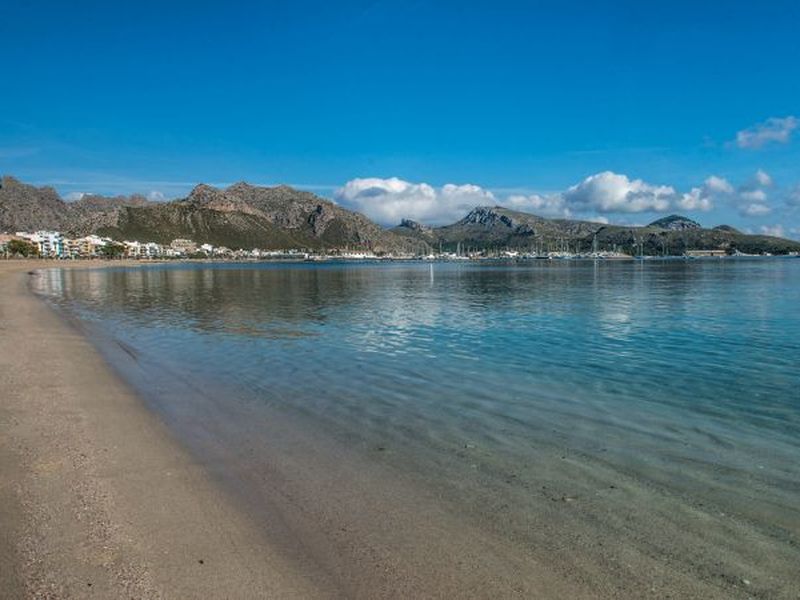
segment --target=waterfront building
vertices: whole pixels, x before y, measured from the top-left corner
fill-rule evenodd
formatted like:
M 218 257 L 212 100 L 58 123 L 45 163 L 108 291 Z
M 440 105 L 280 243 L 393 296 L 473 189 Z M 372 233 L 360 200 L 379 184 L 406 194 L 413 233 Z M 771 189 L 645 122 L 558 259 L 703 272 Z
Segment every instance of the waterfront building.
M 197 244 L 193 240 L 187 239 L 179 239 L 173 239 L 169 247 L 178 254 L 176 255 L 194 254 L 197 250 Z
M 148 242 L 142 245 L 143 249 L 143 257 L 150 258 L 157 258 L 163 256 L 164 253 L 162 245 L 152 242 Z
M 69 255 L 75 258 L 79 257 L 88 258 L 95 257 L 100 255 L 101 248 L 112 242 L 111 238 L 104 238 L 93 234 L 87 236 L 69 241 Z
M 156 258 L 160 257 L 164 255 L 163 247 L 159 244 L 152 242 L 143 243 L 138 241 L 122 241 L 125 248 L 125 256 L 129 258 L 139 258 L 143 259 Z
M 66 258 L 69 256 L 62 233 L 55 231 L 48 231 L 42 230 L 33 233 L 23 232 L 17 232 L 15 236 L 26 240 L 35 245 L 40 257 L 57 258 Z

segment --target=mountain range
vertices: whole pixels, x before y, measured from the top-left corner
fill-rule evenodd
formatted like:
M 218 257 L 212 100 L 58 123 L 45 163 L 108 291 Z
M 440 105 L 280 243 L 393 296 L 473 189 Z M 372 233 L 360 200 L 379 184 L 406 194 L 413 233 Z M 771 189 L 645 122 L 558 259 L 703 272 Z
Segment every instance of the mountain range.
M 745 234 L 728 225 L 722 225 L 709 229 L 684 216 L 672 215 L 657 220 L 645 226 L 625 226 L 570 219 L 549 219 L 500 207 L 476 207 L 457 223 L 432 229 L 407 219 L 391 230 L 398 234 L 450 250 L 459 247 L 464 248 L 494 249 L 511 248 L 520 250 L 589 252 L 593 250 L 615 250 L 629 254 L 664 255 L 681 255 L 687 250 L 723 249 L 751 254 L 766 253 L 781 254 L 800 251 L 800 242 L 770 236 Z
M 222 189 L 203 184 L 197 185 L 187 197 L 166 202 L 152 202 L 139 195 L 111 197 L 87 195 L 76 201 L 65 202 L 53 188 L 27 185 L 10 176 L 0 179 L 0 231 L 55 229 L 74 236 L 95 233 L 119 240 L 130 239 L 167 243 L 176 238 L 189 238 L 197 242 L 236 248 L 368 249 L 377 252 L 402 252 L 427 253 L 434 249 L 455 250 L 508 248 L 529 251 L 587 251 L 598 249 L 655 255 L 680 254 L 689 249 L 723 249 L 751 253 L 782 253 L 800 251 L 800 242 L 762 235 L 749 235 L 725 225 L 708 229 L 685 217 L 673 214 L 642 227 L 614 225 L 570 219 L 549 219 L 497 206 L 476 207 L 456 223 L 434 228 L 408 219 L 388 230 L 361 215 L 314 194 L 286 186 L 264 187 L 238 183 Z

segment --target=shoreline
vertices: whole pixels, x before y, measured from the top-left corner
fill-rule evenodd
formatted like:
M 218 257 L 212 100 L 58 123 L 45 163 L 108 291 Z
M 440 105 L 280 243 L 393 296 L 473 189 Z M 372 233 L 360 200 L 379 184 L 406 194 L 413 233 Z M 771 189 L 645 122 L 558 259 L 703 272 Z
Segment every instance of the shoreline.
M 235 508 L 198 463 L 174 439 L 165 426 L 111 370 L 90 343 L 28 289 L 28 271 L 49 268 L 105 267 L 110 265 L 32 261 L 0 262 L 0 388 L 4 390 L 0 413 L 0 541 L 0 597 L 124 597 L 329 597 L 311 577 L 286 560 L 280 551 L 266 543 L 252 523 Z
M 722 522 L 712 506 L 687 504 L 680 494 L 576 452 L 568 461 L 539 451 L 534 471 L 508 481 L 502 467 L 458 449 L 455 462 L 444 447 L 427 456 L 406 454 L 383 439 L 362 438 L 352 432 L 338 439 L 334 427 L 284 411 L 240 402 L 223 381 L 203 380 L 137 350 L 53 308 L 31 291 L 29 269 L 66 268 L 61 262 L 0 265 L 0 387 L 12 392 L 0 406 L 0 597 L 258 597 L 439 598 L 444 597 L 635 598 L 658 591 L 689 598 L 771 597 L 786 597 L 789 589 L 763 580 L 768 571 L 777 576 L 792 550 L 774 547 L 775 570 L 745 546 L 775 543 L 770 534 L 744 521 Z M 137 262 L 91 263 L 66 266 L 88 268 L 144 266 Z M 517 515 L 504 502 L 531 509 Z M 529 486 L 545 477 L 547 492 Z M 621 500 L 629 507 L 624 516 L 617 511 Z M 786 585 L 795 578 L 783 568 Z
M 530 556 L 514 556 L 502 538 L 468 524 L 441 504 L 441 499 L 365 460 L 352 450 L 314 439 L 303 428 L 282 420 L 273 425 L 264 462 L 243 461 L 237 448 L 217 446 L 217 454 L 197 453 L 127 381 L 79 325 L 59 314 L 30 290 L 29 272 L 64 267 L 63 263 L 22 262 L 0 264 L 0 370 L 0 387 L 10 391 L 0 406 L 0 437 L 5 444 L 0 455 L 0 488 L 5 507 L 0 524 L 0 597 L 273 598 L 479 598 L 492 597 L 593 598 L 587 582 L 570 581 Z M 71 268 L 136 267 L 121 261 L 99 265 L 95 262 L 71 263 Z
M 62 262 L 21 261 L 0 264 L 0 388 L 10 391 L 0 405 L 0 498 L 4 506 L 0 523 L 0 597 L 73 598 L 96 597 L 173 598 L 389 598 L 496 597 L 591 598 L 589 587 L 565 580 L 547 566 L 509 555 L 501 539 L 463 523 L 430 495 L 414 488 L 412 481 L 397 481 L 347 448 L 328 446 L 287 420 L 273 430 L 265 463 L 253 463 L 239 456 L 238 448 L 216 445 L 216 453 L 204 455 L 203 449 L 192 448 L 106 358 L 80 325 L 50 307 L 30 289 L 30 277 L 49 268 L 65 268 Z M 67 268 L 131 267 L 139 262 L 71 263 Z
M 113 361 L 81 325 L 48 306 L 30 290 L 23 266 L 17 270 L 17 300 L 39 313 L 42 325 L 49 321 L 58 338 L 69 336 L 113 389 L 104 391 L 120 398 L 104 408 L 86 431 L 67 433 L 64 445 L 110 427 L 102 452 L 124 451 L 125 456 L 112 456 L 118 478 L 102 495 L 115 497 L 126 512 L 143 488 L 158 487 L 163 501 L 155 507 L 136 507 L 136 515 L 120 514 L 118 520 L 127 522 L 125 537 L 133 541 L 146 530 L 149 555 L 121 552 L 118 560 L 128 572 L 146 573 L 136 581 L 107 589 L 143 597 L 393 598 L 494 597 L 591 598 L 590 588 L 564 578 L 545 565 L 511 556 L 502 539 L 461 521 L 460 515 L 448 511 L 438 498 L 417 488 L 410 479 L 398 480 L 351 449 L 323 441 L 292 420 L 280 418 L 268 426 L 266 447 L 261 447 L 263 461 L 249 461 L 237 447 L 222 445 L 214 436 L 223 432 L 216 425 L 199 427 L 214 451 L 194 446 L 158 408 L 132 384 L 138 372 L 137 359 L 111 342 L 112 349 L 128 366 Z M 163 554 L 183 553 L 187 547 L 204 544 L 211 555 L 224 551 L 227 542 L 236 559 L 223 564 L 207 585 L 194 580 L 199 574 L 194 556 L 204 552 L 194 552 L 177 568 L 186 581 L 175 580 L 170 572 L 158 588 L 153 582 L 160 567 L 149 562 Z M 50 587 L 60 571 L 74 569 L 75 554 L 72 547 L 60 547 L 51 552 L 67 560 L 32 574 L 22 558 L 23 582 L 28 590 L 40 571 L 51 571 Z M 191 471 L 193 485 L 167 491 L 158 477 L 160 469 L 173 471 L 176 460 Z M 153 515 L 152 510 L 163 510 L 166 503 L 204 502 L 207 495 L 219 513 L 212 518 L 196 510 Z M 194 530 L 206 524 L 228 539 L 210 542 Z M 140 267 L 138 261 L 99 264 L 95 262 L 72 267 Z M 84 419 L 99 406 L 95 402 L 76 407 Z M 83 597 L 79 581 L 63 596 Z M 144 443 L 152 456 L 146 465 L 138 457 Z M 93 473 L 86 469 L 69 477 L 93 480 Z M 85 362 L 60 346 L 58 353 L 73 357 L 65 362 Z M 236 563 L 244 554 L 251 564 L 246 570 Z M 0 291 L 0 316 L 8 298 Z M 132 439 L 147 432 L 158 440 Z M 84 379 L 75 386 L 85 393 L 88 382 Z M 119 438 L 129 437 L 127 448 L 120 447 Z M 135 471 L 139 487 L 127 481 Z M 177 376 L 175 385 L 182 388 L 187 383 Z M 30 324 L 27 318 L 17 325 L 20 330 Z M 92 455 L 94 449 L 81 449 L 81 455 Z M 161 393 L 171 399 L 168 388 Z M 182 415 L 191 422 L 195 415 Z M 99 591 L 96 583 L 90 595 Z

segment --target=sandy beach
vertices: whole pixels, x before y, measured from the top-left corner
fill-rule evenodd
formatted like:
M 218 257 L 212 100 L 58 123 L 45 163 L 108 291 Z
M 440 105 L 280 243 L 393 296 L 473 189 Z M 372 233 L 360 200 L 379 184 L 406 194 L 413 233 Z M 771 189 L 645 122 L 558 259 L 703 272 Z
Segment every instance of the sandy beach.
M 257 530 L 235 509 L 195 462 L 173 442 L 163 425 L 145 410 L 134 394 L 109 370 L 89 343 L 28 291 L 28 270 L 49 266 L 43 262 L 0 262 L 0 516 L 0 595 L 4 598 L 151 598 L 320 597 L 310 578 L 288 563 L 258 535 Z M 68 267 L 87 266 L 69 262 Z

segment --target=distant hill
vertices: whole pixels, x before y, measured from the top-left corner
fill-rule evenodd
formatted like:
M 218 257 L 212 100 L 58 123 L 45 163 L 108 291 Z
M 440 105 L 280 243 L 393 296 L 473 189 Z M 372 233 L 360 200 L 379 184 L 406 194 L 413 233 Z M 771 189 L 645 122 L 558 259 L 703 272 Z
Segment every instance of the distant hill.
M 624 252 L 635 253 L 638 243 L 645 255 L 681 255 L 687 250 L 702 250 L 723 249 L 730 252 L 737 251 L 749 254 L 758 254 L 762 253 L 781 254 L 800 251 L 800 242 L 775 237 L 760 235 L 746 235 L 730 227 L 709 229 L 704 228 L 668 229 L 650 226 L 643 227 L 606 226 L 597 232 L 598 243 L 605 248 L 617 248 Z
M 52 188 L 39 188 L 23 184 L 13 178 L 4 177 L 0 189 L 0 230 L 10 231 L 49 228 L 75 235 L 95 233 L 120 240 L 129 239 L 167 243 L 176 238 L 189 238 L 199 242 L 238 248 L 278 249 L 283 248 L 358 248 L 376 251 L 402 251 L 412 246 L 407 240 L 384 229 L 360 214 L 342 208 L 330 201 L 286 186 L 262 187 L 241 183 L 222 189 L 203 184 L 196 186 L 186 198 L 167 202 L 150 202 L 140 196 L 110 198 L 88 195 L 75 202 L 64 202 Z
M 549 219 L 526 213 L 515 211 L 498 206 L 492 207 L 485 206 L 475 208 L 459 221 L 451 225 L 437 228 L 435 232 L 438 238 L 448 247 L 460 242 L 462 246 L 479 247 L 524 247 L 531 248 L 544 244 L 553 244 L 563 239 L 580 239 L 589 238 L 602 226 L 596 223 L 575 220 Z
M 42 229 L 50 229 L 63 231 L 75 234 L 87 234 L 115 222 L 121 210 L 127 207 L 142 207 L 153 204 L 142 196 L 121 196 L 110 198 L 99 196 L 88 195 L 75 202 L 65 202 L 52 187 L 37 187 L 25 184 L 10 176 L 4 176 L 0 181 L 0 231 L 26 231 Z
M 771 253 L 780 254 L 800 250 L 800 242 L 767 236 L 746 235 L 727 225 L 707 230 L 691 219 L 677 215 L 669 216 L 642 227 L 611 225 L 594 222 L 566 219 L 549 219 L 497 206 L 475 208 L 459 221 L 453 224 L 428 230 L 422 230 L 405 222 L 391 231 L 449 251 L 456 250 L 459 246 L 463 249 L 498 249 L 509 248 L 527 251 L 556 251 L 566 249 L 572 251 L 588 252 L 595 248 L 602 250 L 615 250 L 631 254 L 642 252 L 647 255 L 681 254 L 690 249 L 722 249 L 747 253 Z
M 287 186 L 260 187 L 239 182 L 223 190 L 203 184 L 196 186 L 186 198 L 170 202 L 140 207 L 128 207 L 121 211 L 115 224 L 98 228 L 98 232 L 116 238 L 148 240 L 164 243 L 176 238 L 189 238 L 196 241 L 237 248 L 254 248 L 277 249 L 283 248 L 328 249 L 345 247 L 367 249 L 379 252 L 405 250 L 406 243 L 404 239 L 385 230 L 362 215 L 342 208 L 332 202 L 308 192 L 299 191 Z
M 12 177 L 5 176 L 0 181 L 0 231 L 7 231 L 60 228 L 68 221 L 69 209 L 54 189 L 49 187 L 36 188 L 22 183 Z
M 695 221 L 683 216 L 673 214 L 659 219 L 649 224 L 648 227 L 672 230 L 702 229 L 701 225 Z
M 729 226 L 706 229 L 686 217 L 671 215 L 643 227 L 623 226 L 568 219 L 549 219 L 497 206 L 478 206 L 456 223 L 434 228 L 407 219 L 392 229 L 384 229 L 361 214 L 347 210 L 328 200 L 287 186 L 263 187 L 240 183 L 222 189 L 203 184 L 196 186 L 186 198 L 165 202 L 151 202 L 141 196 L 114 197 L 86 196 L 76 202 L 64 202 L 52 188 L 26 185 L 11 177 L 0 179 L 0 231 L 56 229 L 71 235 L 102 234 L 119 240 L 132 239 L 167 243 L 176 238 L 189 238 L 198 242 L 237 248 L 371 249 L 376 252 L 404 252 L 425 253 L 440 247 L 447 250 L 515 249 L 539 252 L 561 250 L 588 252 L 595 248 L 635 254 L 641 251 L 649 255 L 680 254 L 690 249 L 722 249 L 747 253 L 785 253 L 800 250 L 800 242 L 767 236 L 744 234 Z

